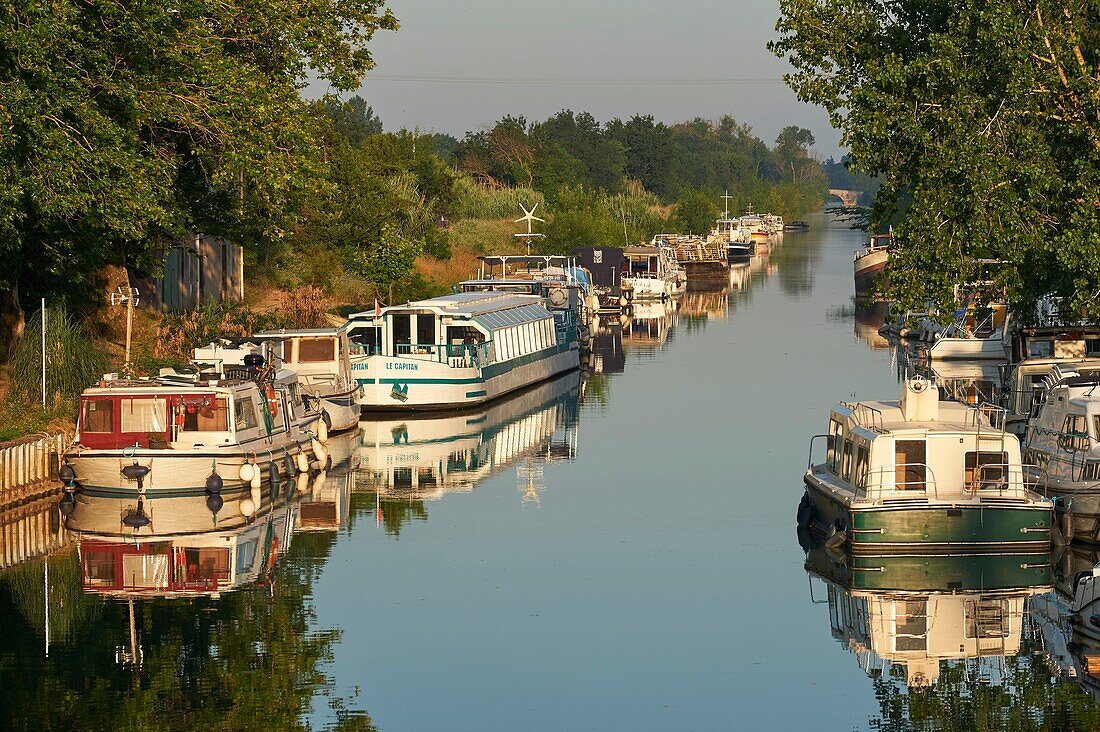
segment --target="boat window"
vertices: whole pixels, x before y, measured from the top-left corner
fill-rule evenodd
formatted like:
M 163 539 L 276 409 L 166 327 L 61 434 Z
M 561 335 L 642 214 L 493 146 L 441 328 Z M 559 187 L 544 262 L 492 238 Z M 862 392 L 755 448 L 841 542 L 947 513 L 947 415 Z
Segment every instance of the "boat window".
M 331 337 L 321 337 L 317 338 L 303 338 L 297 339 L 297 363 L 311 363 L 328 362 L 336 360 L 336 339 Z
M 183 423 L 180 429 L 185 432 L 223 432 L 228 430 L 228 411 L 226 398 L 217 398 L 213 406 L 189 404 L 183 406 Z
M 967 451 L 964 457 L 964 475 L 965 485 L 968 490 L 989 489 L 1002 489 L 1006 487 L 1008 455 L 1006 452 L 984 452 Z
M 436 337 L 435 316 L 430 313 L 418 313 L 416 320 L 417 339 L 416 343 L 422 345 L 434 345 L 436 342 Z
M 1087 420 L 1084 415 L 1067 415 L 1063 425 L 1062 433 L 1059 437 L 1059 448 L 1066 451 L 1087 451 L 1090 447 L 1089 442 Z
M 167 431 L 167 399 L 161 398 L 123 398 L 119 400 L 119 404 L 121 423 L 121 433 L 163 433 Z
M 100 399 L 88 399 L 84 401 L 81 425 L 82 431 L 88 433 L 113 433 L 113 402 L 109 397 Z
M 237 548 L 236 555 L 236 570 L 238 574 L 248 572 L 252 567 L 255 560 L 256 550 L 259 540 L 253 539 L 240 544 Z
M 397 356 L 397 344 L 411 344 L 411 316 L 407 313 L 396 313 L 391 316 L 390 322 L 391 328 L 393 349 L 392 354 Z
M 847 480 L 851 480 L 852 476 L 852 458 L 853 444 L 851 440 L 846 439 L 843 443 L 842 472 L 841 477 Z
M 257 427 L 258 425 L 254 401 L 249 397 L 234 399 L 235 427 L 237 431 L 245 430 Z
M 859 443 L 856 448 L 856 454 L 854 480 L 854 484 L 859 487 L 865 488 L 867 484 L 869 457 L 869 450 L 867 446 Z
M 1100 441 L 1100 415 L 1096 415 L 1094 418 L 1094 438 L 1098 441 Z
M 116 582 L 116 564 L 114 554 L 106 551 L 85 551 L 83 552 L 84 560 L 84 577 L 86 586 L 113 586 Z
M 229 578 L 229 550 L 218 548 L 186 548 L 183 553 L 184 559 L 185 576 L 176 578 L 186 584 L 215 585 L 219 582 L 227 582 Z
M 348 331 L 350 352 L 354 354 L 361 354 L 370 355 L 379 352 L 381 344 L 381 329 L 377 327 L 365 326 L 358 326 Z
M 830 419 L 829 433 L 827 445 L 827 455 L 826 468 L 835 474 L 839 473 L 839 452 L 842 429 L 840 422 L 835 419 Z
M 897 440 L 895 444 L 895 482 L 896 490 L 917 490 L 922 491 L 926 489 L 927 472 L 926 461 L 926 444 L 924 440 Z

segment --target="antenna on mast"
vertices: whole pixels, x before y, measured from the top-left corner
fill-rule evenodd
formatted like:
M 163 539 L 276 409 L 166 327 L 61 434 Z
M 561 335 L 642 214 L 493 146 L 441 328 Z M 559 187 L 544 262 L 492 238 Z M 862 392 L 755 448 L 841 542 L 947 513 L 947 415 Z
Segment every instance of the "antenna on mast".
M 545 220 L 535 216 L 534 213 L 539 204 L 537 203 L 528 211 L 523 204 L 519 204 L 524 213 L 524 216 L 516 220 L 515 223 L 526 222 L 527 226 L 527 232 L 514 234 L 514 236 L 525 240 L 527 248 L 527 254 L 530 255 L 531 238 L 542 238 L 544 235 L 540 233 L 533 233 L 532 227 L 534 221 L 545 223 Z
M 127 377 L 133 377 L 133 370 L 131 362 L 131 343 L 134 307 L 138 304 L 140 299 L 139 292 L 136 288 L 130 287 L 127 282 L 127 286 L 119 286 L 116 292 L 110 294 L 110 301 L 112 306 L 125 305 L 127 314 L 125 360 L 124 371 Z
M 734 198 L 728 194 L 728 189 L 726 189 L 725 194 L 721 197 L 724 201 L 725 207 L 723 218 L 728 219 L 729 217 L 729 202 Z

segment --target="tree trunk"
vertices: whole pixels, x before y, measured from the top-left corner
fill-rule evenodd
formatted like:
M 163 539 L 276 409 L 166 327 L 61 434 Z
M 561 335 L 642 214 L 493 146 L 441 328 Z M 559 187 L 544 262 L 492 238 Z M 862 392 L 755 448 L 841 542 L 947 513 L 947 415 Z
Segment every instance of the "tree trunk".
M 16 283 L 10 292 L 0 295 L 0 361 L 6 361 L 16 342 L 22 337 L 26 325 L 25 314 L 20 304 L 18 283 Z

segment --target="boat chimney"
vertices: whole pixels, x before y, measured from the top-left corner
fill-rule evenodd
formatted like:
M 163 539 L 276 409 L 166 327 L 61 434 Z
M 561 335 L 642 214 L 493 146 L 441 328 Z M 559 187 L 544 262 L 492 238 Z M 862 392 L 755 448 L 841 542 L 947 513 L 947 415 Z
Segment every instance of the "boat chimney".
M 939 394 L 935 382 L 920 376 L 914 376 L 905 380 L 901 393 L 900 406 L 904 421 L 908 422 L 927 421 L 934 421 L 938 420 L 939 402 Z

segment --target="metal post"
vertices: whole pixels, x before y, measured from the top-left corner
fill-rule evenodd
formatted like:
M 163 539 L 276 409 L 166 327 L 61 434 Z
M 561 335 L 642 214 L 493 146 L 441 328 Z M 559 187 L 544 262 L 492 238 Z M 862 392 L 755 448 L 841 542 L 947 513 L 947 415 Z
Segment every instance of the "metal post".
M 44 599 L 45 617 L 44 624 L 45 646 L 45 657 L 48 658 L 49 654 L 50 637 L 49 608 L 50 604 L 49 593 L 49 586 L 48 563 L 49 558 L 48 553 L 44 560 Z
M 134 303 L 134 297 L 131 295 L 127 300 L 127 325 L 126 338 L 125 361 L 125 369 L 129 377 L 131 370 L 131 339 Z
M 44 409 L 46 405 L 46 324 L 46 313 L 45 298 L 41 298 L 41 379 L 42 383 L 41 404 Z

